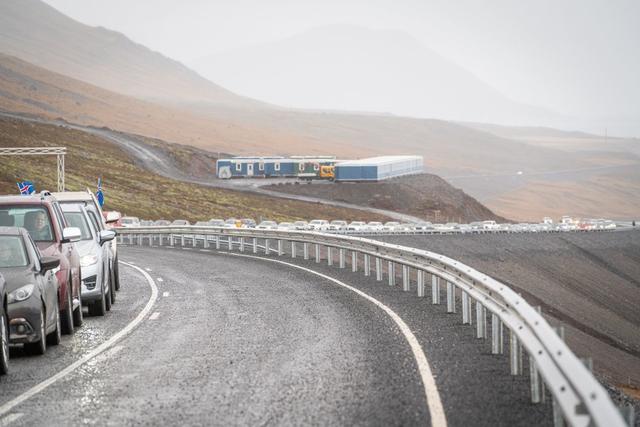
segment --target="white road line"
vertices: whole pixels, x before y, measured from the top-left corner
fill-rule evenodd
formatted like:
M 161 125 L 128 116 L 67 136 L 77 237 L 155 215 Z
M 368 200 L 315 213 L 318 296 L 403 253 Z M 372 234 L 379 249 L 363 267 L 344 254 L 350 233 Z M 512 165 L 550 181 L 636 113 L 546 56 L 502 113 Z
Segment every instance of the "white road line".
M 149 320 L 154 320 L 158 319 L 159 315 L 160 317 L 160 312 L 156 312 L 152 313 L 149 317 Z
M 170 293 L 165 291 L 162 296 L 165 297 L 169 297 Z
M 146 317 L 151 310 L 157 299 L 158 293 L 157 287 L 150 275 L 142 269 L 130 263 L 120 261 L 120 263 L 137 270 L 145 277 L 151 289 L 151 295 L 146 305 L 139 313 L 136 318 L 121 330 L 78 360 L 52 376 L 31 388 L 22 394 L 0 406 L 0 416 L 5 414 L 18 405 L 39 393 L 59 380 L 74 372 L 81 366 L 112 347 L 119 341 L 132 332 Z
M 447 427 L 446 417 L 439 392 L 429 364 L 420 344 L 417 339 L 408 326 L 393 310 L 378 300 L 359 290 L 336 279 L 305 267 L 274 259 L 228 252 L 225 253 L 232 256 L 249 258 L 267 261 L 285 265 L 302 270 L 321 277 L 354 292 L 355 293 L 371 302 L 383 310 L 388 316 L 392 318 L 403 334 L 410 347 L 415 358 L 424 388 L 427 406 L 429 410 L 431 421 L 431 425 L 435 427 Z
M 152 271 L 151 268 L 147 268 L 149 267 L 145 268 L 145 269 L 147 272 L 151 272 Z
M 8 425 L 24 416 L 24 413 L 13 413 L 8 415 L 0 420 L 0 426 L 3 427 L 8 426 Z

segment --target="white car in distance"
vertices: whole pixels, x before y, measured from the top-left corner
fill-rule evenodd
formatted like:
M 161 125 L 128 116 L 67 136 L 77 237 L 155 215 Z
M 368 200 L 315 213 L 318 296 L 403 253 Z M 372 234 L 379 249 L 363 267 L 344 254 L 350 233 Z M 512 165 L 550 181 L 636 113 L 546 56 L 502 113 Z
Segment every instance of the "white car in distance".
M 317 220 L 317 219 L 309 222 L 309 229 L 315 231 L 326 231 L 330 223 L 326 220 Z

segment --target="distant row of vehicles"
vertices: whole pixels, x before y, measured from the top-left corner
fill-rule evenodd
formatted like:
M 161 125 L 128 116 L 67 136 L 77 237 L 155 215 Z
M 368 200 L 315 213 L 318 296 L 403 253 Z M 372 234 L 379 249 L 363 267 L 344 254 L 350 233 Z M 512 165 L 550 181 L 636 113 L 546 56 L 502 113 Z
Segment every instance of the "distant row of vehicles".
M 279 230 L 301 230 L 348 234 L 417 233 L 469 233 L 502 232 L 516 233 L 525 232 L 546 232 L 612 230 L 617 227 L 614 221 L 602 219 L 555 223 L 546 221 L 541 223 L 498 223 L 493 220 L 480 221 L 467 224 L 461 224 L 452 222 L 443 224 L 427 222 L 420 223 L 380 222 L 374 222 L 334 220 L 332 221 L 316 219 L 310 221 L 278 222 L 267 220 L 257 223 L 252 219 L 247 218 L 243 219 L 230 218 L 226 220 L 218 219 L 212 219 L 208 221 L 198 221 L 192 225 L 197 226 L 205 226 L 235 228 L 249 228 Z M 141 220 L 135 217 L 123 217 L 119 225 L 123 227 L 158 226 L 188 226 L 192 224 L 185 220 L 170 221 L 166 220 L 149 221 Z
M 0 289 L 1 313 L 0 332 L 2 339 L 0 373 L 6 373 L 8 368 L 9 345 L 23 345 L 27 353 L 44 354 L 48 345 L 58 345 L 62 334 L 71 334 L 83 324 L 83 306 L 87 306 L 90 315 L 103 316 L 116 300 L 116 292 L 120 287 L 117 252 L 116 233 L 109 225 L 119 220 L 115 215 L 104 214 L 92 192 L 79 192 L 52 193 L 46 192 L 29 196 L 0 196 Z

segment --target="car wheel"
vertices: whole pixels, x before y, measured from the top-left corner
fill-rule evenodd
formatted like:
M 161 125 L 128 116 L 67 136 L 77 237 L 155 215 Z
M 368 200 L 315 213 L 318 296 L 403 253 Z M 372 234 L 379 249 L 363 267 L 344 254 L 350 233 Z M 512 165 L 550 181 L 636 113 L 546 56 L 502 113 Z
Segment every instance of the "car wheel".
M 70 276 L 67 286 L 67 308 L 61 312 L 62 316 L 61 320 L 62 328 L 62 334 L 70 335 L 74 333 L 73 312 L 72 289 L 72 281 Z
M 80 327 L 83 323 L 83 318 L 82 303 L 81 294 L 79 297 L 79 304 L 77 308 L 73 311 L 73 322 L 75 327 Z
M 59 308 L 59 305 L 56 299 L 56 305 L 54 309 L 56 314 L 56 330 L 51 333 L 47 336 L 47 344 L 52 345 L 58 345 L 61 341 L 61 324 Z
M 9 361 L 9 334 L 8 323 L 6 313 L 3 313 L 2 318 L 0 324 L 0 337 L 1 341 L 0 358 L 0 375 L 4 375 L 8 373 Z
M 39 333 L 40 337 L 37 342 L 29 343 L 25 343 L 24 346 L 25 351 L 29 354 L 39 355 L 43 355 L 46 351 L 46 344 L 47 340 L 46 338 L 45 317 L 45 313 L 42 307 L 40 311 Z
M 106 313 L 106 299 L 104 293 L 101 293 L 101 297 L 100 300 L 94 302 L 89 305 L 89 314 L 92 316 L 104 316 Z
M 113 276 L 114 278 L 114 286 L 116 291 L 120 291 L 119 269 L 118 260 L 118 256 L 116 255 L 114 262 L 113 270 L 114 274 Z

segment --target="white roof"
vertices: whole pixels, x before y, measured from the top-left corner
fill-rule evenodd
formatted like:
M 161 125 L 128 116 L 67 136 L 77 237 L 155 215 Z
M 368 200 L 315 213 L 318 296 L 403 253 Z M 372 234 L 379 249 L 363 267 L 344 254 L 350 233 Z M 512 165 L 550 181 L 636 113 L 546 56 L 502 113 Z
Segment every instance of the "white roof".
M 421 164 L 423 161 L 423 157 L 414 155 L 399 155 L 395 156 L 383 156 L 353 160 L 341 161 L 337 163 L 337 166 L 375 166 L 389 164 L 406 161 L 419 161 Z

